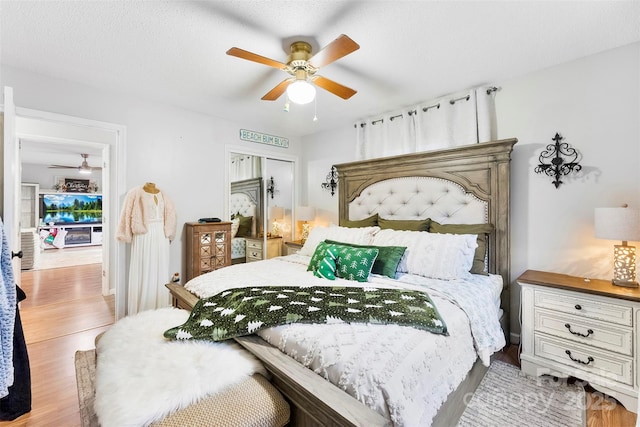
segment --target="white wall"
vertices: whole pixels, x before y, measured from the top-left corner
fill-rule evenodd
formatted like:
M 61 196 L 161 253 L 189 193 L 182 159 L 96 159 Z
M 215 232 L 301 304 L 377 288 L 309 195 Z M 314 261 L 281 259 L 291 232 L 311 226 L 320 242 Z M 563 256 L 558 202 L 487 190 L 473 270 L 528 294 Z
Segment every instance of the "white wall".
M 612 242 L 594 239 L 593 216 L 595 207 L 617 206 L 624 203 L 640 207 L 640 42 L 630 45 L 495 84 L 501 88 L 496 97 L 499 138 L 518 138 L 512 157 L 511 203 L 512 233 L 511 271 L 513 281 L 528 268 L 609 280 L 612 276 Z M 307 198 L 321 208 L 329 220 L 337 221 L 337 198 L 332 199 L 318 187 L 332 163 L 348 162 L 355 160 L 355 129 L 347 128 L 303 138 L 305 148 L 303 166 L 307 171 Z M 582 153 L 583 172 L 577 176 L 567 177 L 558 190 L 553 186 L 550 178 L 533 173 L 539 154 L 557 132 L 561 133 L 565 141 Z M 512 289 L 511 325 L 513 333 L 519 333 L 518 317 L 519 289 L 515 285 Z
M 528 269 L 558 272 L 593 278 L 610 279 L 613 273 L 612 256 L 614 242 L 595 239 L 593 222 L 594 208 L 621 206 L 624 202 L 634 207 L 640 207 L 640 42 L 545 70 L 520 78 L 501 83 L 502 91 L 497 95 L 498 136 L 502 138 L 514 136 L 519 139 L 512 161 L 512 279 Z M 549 178 L 532 172 L 541 151 L 557 131 L 565 141 L 582 153 L 583 172 L 574 177 L 567 177 L 557 190 Z M 512 307 L 516 308 L 519 301 L 519 290 L 516 284 L 512 289 Z M 517 326 L 517 311 L 512 310 L 512 325 Z
M 176 205 L 178 218 L 177 238 L 172 242 L 170 252 L 170 271 L 181 271 L 184 277 L 183 246 L 184 223 L 203 217 L 225 217 L 224 206 L 225 145 L 230 144 L 276 154 L 299 155 L 300 145 L 298 139 L 287 135 L 279 135 L 290 139 L 289 149 L 239 141 L 239 130 L 243 128 L 271 134 L 278 134 L 270 129 L 253 128 L 249 119 L 241 118 L 236 122 L 103 90 L 2 65 L 0 85 L 13 87 L 16 106 L 118 124 L 126 126 L 126 176 L 127 188 L 140 185 L 147 181 L 155 182 Z M 121 194 L 119 204 L 126 194 Z
M 73 177 L 78 173 L 75 171 L 67 171 L 63 169 L 50 169 L 47 165 L 23 163 L 22 166 L 22 183 L 38 183 L 41 191 L 50 191 L 53 189 L 56 182 L 56 178 Z M 90 179 L 91 181 L 95 181 L 98 187 L 98 193 L 102 193 L 102 175 L 100 171 L 93 171 L 89 177 L 83 179 Z

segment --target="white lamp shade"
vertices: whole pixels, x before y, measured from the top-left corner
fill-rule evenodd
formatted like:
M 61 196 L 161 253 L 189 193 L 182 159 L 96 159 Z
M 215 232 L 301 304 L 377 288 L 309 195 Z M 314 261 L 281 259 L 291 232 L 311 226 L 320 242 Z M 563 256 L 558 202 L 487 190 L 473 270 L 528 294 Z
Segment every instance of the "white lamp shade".
M 291 101 L 297 104 L 306 104 L 311 102 L 315 98 L 316 92 L 315 87 L 311 84 L 304 80 L 296 80 L 288 86 L 286 91 L 288 96 Z
M 618 207 L 614 208 L 595 208 L 595 237 L 609 240 L 632 241 L 640 241 L 640 209 L 624 207 Z
M 315 209 L 312 207 L 301 206 L 297 208 L 297 220 L 300 221 L 310 221 L 314 219 L 315 217 Z
M 270 208 L 270 210 L 269 214 L 271 219 L 280 219 L 284 218 L 284 207 L 274 206 Z

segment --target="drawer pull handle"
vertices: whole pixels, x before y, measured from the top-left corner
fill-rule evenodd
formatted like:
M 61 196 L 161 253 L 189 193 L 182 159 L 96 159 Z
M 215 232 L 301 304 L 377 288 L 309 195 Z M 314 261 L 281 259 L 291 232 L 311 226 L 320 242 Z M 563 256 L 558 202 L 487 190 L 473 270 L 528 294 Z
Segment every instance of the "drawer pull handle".
M 579 363 L 579 364 L 588 365 L 592 362 L 594 362 L 594 361 L 593 357 L 589 356 L 588 355 L 588 360 L 589 361 L 585 362 L 579 359 L 572 357 L 571 352 L 570 350 L 566 350 L 565 352 L 569 357 L 572 361 Z
M 588 337 L 592 334 L 595 332 L 591 329 L 588 329 L 586 334 L 585 334 L 571 330 L 571 325 L 568 323 L 567 322 L 564 326 L 568 329 L 571 334 L 582 337 Z
M 575 308 L 576 310 L 580 310 L 582 309 L 581 305 L 577 304 L 576 303 Z

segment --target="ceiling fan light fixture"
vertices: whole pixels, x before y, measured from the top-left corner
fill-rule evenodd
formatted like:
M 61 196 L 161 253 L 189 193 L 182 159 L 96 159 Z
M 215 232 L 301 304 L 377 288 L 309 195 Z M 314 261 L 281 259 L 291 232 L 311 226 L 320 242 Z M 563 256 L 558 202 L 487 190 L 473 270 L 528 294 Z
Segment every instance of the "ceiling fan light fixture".
M 314 86 L 305 80 L 296 80 L 288 86 L 286 91 L 288 97 L 290 101 L 300 105 L 307 104 L 314 100 L 316 94 L 316 90 Z
M 90 174 L 92 173 L 92 169 L 90 167 L 84 168 L 86 167 L 79 167 L 78 170 L 80 174 Z

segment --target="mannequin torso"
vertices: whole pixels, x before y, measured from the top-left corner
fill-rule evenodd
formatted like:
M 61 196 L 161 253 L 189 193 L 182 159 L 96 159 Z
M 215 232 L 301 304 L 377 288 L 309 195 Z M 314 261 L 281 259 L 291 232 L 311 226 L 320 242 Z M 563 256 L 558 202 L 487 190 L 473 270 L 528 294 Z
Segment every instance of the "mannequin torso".
M 143 187 L 143 190 L 148 193 L 155 194 L 159 193 L 160 190 L 155 186 L 155 183 L 150 182 L 146 182 Z

